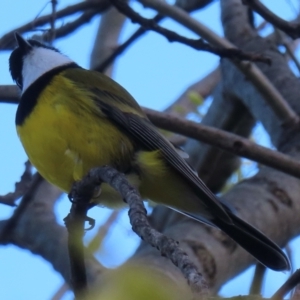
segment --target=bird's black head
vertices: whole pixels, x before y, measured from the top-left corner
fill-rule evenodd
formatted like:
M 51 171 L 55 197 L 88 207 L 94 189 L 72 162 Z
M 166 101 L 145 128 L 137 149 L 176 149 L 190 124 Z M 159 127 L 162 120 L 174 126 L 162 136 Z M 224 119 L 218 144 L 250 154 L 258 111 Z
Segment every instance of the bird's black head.
M 16 33 L 15 32 L 15 36 L 18 46 L 13 51 L 10 56 L 9 61 L 9 67 L 12 78 L 16 83 L 21 90 L 23 89 L 24 78 L 24 74 L 23 70 L 24 60 L 31 55 L 32 55 L 35 49 L 40 48 L 48 49 L 59 53 L 59 51 L 55 48 L 51 46 L 42 43 L 36 40 L 31 39 L 27 40 L 23 38 L 20 34 Z

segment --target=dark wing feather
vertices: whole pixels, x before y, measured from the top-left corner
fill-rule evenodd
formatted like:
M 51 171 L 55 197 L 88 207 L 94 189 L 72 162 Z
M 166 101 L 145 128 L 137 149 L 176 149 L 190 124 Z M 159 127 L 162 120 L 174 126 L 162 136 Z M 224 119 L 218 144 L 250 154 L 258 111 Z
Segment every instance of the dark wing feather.
M 109 102 L 114 103 L 106 98 L 105 101 L 101 101 L 101 97 L 97 97 L 96 101 L 103 113 L 129 133 L 137 143 L 142 145 L 145 148 L 149 150 L 160 150 L 168 164 L 174 168 L 178 172 L 188 181 L 195 192 L 207 207 L 213 216 L 220 219 L 229 224 L 233 223 L 230 218 L 214 194 L 210 190 L 194 172 L 185 161 L 177 152 L 173 145 L 163 137 L 151 123 L 149 120 L 136 114 L 121 111 L 118 107 L 108 104 Z M 106 97 L 110 96 L 106 91 Z M 111 98 L 116 97 L 113 94 Z

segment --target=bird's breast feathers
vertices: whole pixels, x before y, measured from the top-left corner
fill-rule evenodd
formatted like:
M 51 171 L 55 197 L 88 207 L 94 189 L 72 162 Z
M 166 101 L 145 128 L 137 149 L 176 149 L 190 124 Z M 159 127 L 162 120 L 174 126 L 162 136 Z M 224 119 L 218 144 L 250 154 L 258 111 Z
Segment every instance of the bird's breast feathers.
M 133 145 L 129 138 L 120 131 L 109 119 L 104 116 L 91 98 L 88 92 L 77 88 L 72 81 L 61 75 L 57 75 L 52 80 L 42 91 L 39 96 L 34 107 L 21 126 L 17 126 L 18 133 L 29 158 L 43 176 L 52 183 L 58 186 L 65 191 L 69 192 L 72 184 L 74 180 L 78 180 L 87 173 L 90 168 L 107 164 L 116 165 L 123 165 L 125 169 L 134 152 Z

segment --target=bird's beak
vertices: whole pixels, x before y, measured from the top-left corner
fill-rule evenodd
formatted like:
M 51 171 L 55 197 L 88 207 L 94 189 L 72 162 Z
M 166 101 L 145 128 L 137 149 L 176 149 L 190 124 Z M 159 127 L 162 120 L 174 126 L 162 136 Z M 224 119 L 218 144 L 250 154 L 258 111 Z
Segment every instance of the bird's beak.
M 18 32 L 15 32 L 15 37 L 18 45 L 20 49 L 27 53 L 28 52 L 32 49 L 32 47 L 28 42 L 28 41 L 21 36 Z

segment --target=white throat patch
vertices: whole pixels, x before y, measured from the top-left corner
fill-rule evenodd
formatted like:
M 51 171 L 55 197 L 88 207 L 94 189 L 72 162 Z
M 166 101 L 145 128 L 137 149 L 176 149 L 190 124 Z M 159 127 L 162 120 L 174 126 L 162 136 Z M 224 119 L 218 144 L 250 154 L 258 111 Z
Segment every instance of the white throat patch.
M 24 58 L 22 73 L 23 79 L 23 84 L 22 95 L 26 90 L 26 89 L 42 75 L 47 72 L 57 67 L 65 65 L 73 62 L 72 60 L 60 53 L 53 50 L 41 47 L 34 47 L 32 51 L 26 56 Z

